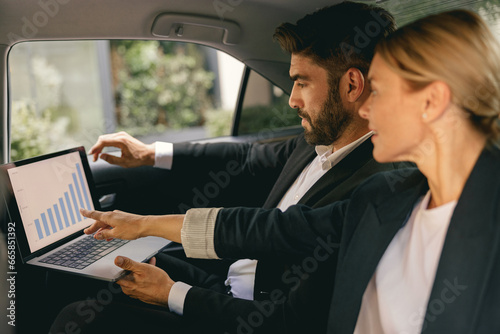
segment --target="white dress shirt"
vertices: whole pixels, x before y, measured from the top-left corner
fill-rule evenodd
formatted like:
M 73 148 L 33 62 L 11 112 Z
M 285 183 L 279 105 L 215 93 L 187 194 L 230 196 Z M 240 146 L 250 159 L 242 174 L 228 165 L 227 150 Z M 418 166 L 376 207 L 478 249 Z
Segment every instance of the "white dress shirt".
M 296 204 L 315 183 L 334 166 L 357 147 L 371 136 L 373 132 L 369 132 L 364 136 L 334 152 L 332 146 L 316 146 L 315 148 L 317 155 L 304 169 L 299 176 L 288 190 L 280 202 L 277 207 L 284 212 L 290 206 Z M 224 283 L 229 286 L 233 297 L 250 300 L 253 300 L 254 290 L 255 275 L 257 264 L 257 260 L 243 259 L 235 262 L 229 267 L 227 280 Z M 182 315 L 184 301 L 190 286 L 181 282 L 176 282 L 171 289 L 168 303 L 170 310 L 178 314 Z M 155 167 L 171 169 L 173 161 L 173 145 L 169 143 L 164 143 L 156 142 Z M 202 256 L 206 257 L 207 253 Z

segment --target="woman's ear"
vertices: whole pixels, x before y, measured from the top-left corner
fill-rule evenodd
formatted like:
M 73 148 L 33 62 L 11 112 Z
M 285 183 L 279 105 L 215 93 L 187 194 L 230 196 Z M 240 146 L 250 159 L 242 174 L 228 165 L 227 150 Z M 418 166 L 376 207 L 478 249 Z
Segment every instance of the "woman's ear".
M 353 103 L 357 101 L 363 93 L 365 86 L 365 81 L 364 76 L 360 70 L 356 68 L 349 68 L 346 72 L 341 79 L 341 83 L 344 85 L 344 89 L 345 101 Z
M 422 117 L 424 121 L 430 122 L 442 116 L 443 114 L 448 108 L 451 102 L 451 92 L 449 86 L 445 82 L 439 81 L 435 81 L 430 84 L 424 88 L 424 103 L 422 113 Z

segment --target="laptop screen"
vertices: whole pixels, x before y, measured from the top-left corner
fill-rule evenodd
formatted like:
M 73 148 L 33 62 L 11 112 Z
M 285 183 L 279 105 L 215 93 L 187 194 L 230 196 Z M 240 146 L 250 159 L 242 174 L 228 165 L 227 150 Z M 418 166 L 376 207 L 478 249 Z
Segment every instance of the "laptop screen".
M 80 150 L 70 150 L 55 156 L 36 158 L 28 163 L 10 166 L 7 170 L 11 186 L 11 192 L 15 199 L 29 248 L 30 254 L 50 245 L 75 233 L 90 225 L 93 221 L 82 216 L 79 212 L 79 208 L 94 209 L 89 184 L 82 160 Z

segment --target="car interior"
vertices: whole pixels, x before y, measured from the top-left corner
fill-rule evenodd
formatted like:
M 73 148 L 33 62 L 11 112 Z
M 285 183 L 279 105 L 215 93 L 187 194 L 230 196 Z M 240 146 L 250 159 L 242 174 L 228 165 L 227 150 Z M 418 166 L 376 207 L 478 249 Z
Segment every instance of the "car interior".
M 288 1 L 284 0 L 152 0 L 145 1 L 123 0 L 16 0 L 0 0 L 0 164 L 83 145 L 87 151 L 100 135 L 121 131 L 128 132 L 146 143 L 158 141 L 237 142 L 263 142 L 284 140 L 301 133 L 300 119 L 287 102 L 292 86 L 289 74 L 290 56 L 282 50 L 272 37 L 276 27 L 284 22 L 295 22 L 306 14 L 341 1 L 333 0 Z M 120 210 L 140 214 L 182 213 L 191 207 L 232 206 L 260 206 L 263 200 L 251 196 L 253 187 L 271 187 L 265 184 L 245 184 L 245 190 L 250 196 L 229 199 L 221 195 L 225 189 L 221 186 L 215 196 L 202 187 L 211 176 L 202 174 L 194 176 L 192 184 L 186 185 L 171 177 L 169 171 L 151 167 L 124 168 L 111 165 L 101 160 L 94 162 L 89 155 L 89 161 L 100 205 L 103 210 Z M 20 333 L 46 333 L 56 311 L 49 306 L 51 294 L 64 294 L 64 291 L 47 291 L 47 272 L 24 265 L 18 260 L 15 264 L 16 280 L 16 330 Z M 383 6 L 394 15 L 399 26 L 423 16 L 455 8 L 467 8 L 479 13 L 500 37 L 500 0 L 357 0 L 361 2 Z M 3 211 L 2 232 L 7 235 L 9 219 Z M 360 28 L 360 38 L 369 38 L 369 31 Z M 12 326 L 0 327 L 0 332 L 10 333 Z M 172 252 L 182 253 L 181 246 L 173 245 Z

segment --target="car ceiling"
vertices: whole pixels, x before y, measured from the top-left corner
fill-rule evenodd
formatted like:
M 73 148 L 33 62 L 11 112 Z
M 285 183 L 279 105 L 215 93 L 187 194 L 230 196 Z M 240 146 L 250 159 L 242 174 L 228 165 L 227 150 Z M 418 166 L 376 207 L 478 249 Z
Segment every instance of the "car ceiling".
M 226 45 L 221 40 L 204 43 L 227 52 L 243 62 L 252 61 L 287 62 L 289 57 L 272 41 L 272 35 L 276 26 L 285 21 L 294 22 L 305 14 L 340 1 L 324 0 L 305 1 L 299 0 L 195 0 L 68 0 L 0 0 L 0 44 L 9 45 L 26 40 L 93 39 L 147 39 L 156 38 L 152 33 L 152 27 L 156 17 L 161 13 L 182 14 L 211 18 L 222 25 L 226 22 L 234 22 L 241 28 L 241 35 L 236 45 Z M 169 38 L 158 38 L 160 39 L 179 40 L 201 42 L 189 36 L 178 37 L 172 33 Z

